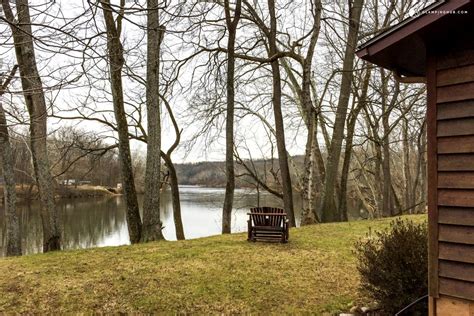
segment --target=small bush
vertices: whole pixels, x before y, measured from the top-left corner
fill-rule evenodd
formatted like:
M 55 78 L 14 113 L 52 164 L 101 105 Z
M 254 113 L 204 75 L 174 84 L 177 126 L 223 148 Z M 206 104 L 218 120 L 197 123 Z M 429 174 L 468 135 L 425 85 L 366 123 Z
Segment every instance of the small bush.
M 374 237 L 369 234 L 367 238 L 358 241 L 355 245 L 358 262 L 357 268 L 361 276 L 361 293 L 376 301 L 385 312 L 392 315 L 420 297 L 427 294 L 428 288 L 428 255 L 427 251 L 428 241 L 427 223 L 416 224 L 409 220 L 395 219 L 388 230 L 376 232 Z

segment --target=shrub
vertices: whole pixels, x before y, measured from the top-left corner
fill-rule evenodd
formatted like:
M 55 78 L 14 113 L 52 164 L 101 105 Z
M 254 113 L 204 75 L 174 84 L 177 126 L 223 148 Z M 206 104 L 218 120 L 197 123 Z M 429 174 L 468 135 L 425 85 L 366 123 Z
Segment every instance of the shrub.
M 375 233 L 375 236 L 369 234 L 367 238 L 358 241 L 355 245 L 358 262 L 357 267 L 361 277 L 361 292 L 378 303 L 380 308 L 385 312 L 392 315 L 400 310 L 415 300 L 427 294 L 428 288 L 428 257 L 427 250 L 428 236 L 427 223 L 416 224 L 408 220 L 396 219 L 390 225 L 389 229 Z

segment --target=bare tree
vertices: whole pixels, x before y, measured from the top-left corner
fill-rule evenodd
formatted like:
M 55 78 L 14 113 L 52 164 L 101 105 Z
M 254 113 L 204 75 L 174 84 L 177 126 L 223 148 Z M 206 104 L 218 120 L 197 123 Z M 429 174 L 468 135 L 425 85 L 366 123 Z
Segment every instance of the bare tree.
M 101 4 L 106 26 L 107 38 L 107 53 L 110 75 L 110 80 L 119 144 L 118 143 L 121 167 L 122 180 L 127 210 L 127 222 L 131 244 L 140 242 L 142 233 L 142 225 L 139 210 L 132 167 L 132 163 L 129 140 L 127 117 L 125 113 L 122 80 L 122 71 L 124 63 L 123 48 L 120 38 L 122 27 L 123 13 L 119 11 L 116 22 L 113 15 L 114 11 L 109 0 L 103 0 Z M 125 0 L 121 0 L 120 5 L 122 11 L 125 4 Z
M 180 142 L 181 136 L 181 130 L 180 130 L 170 104 L 163 96 L 162 98 L 169 115 L 172 122 L 173 128 L 175 132 L 175 141 L 166 152 L 161 151 L 161 156 L 164 160 L 169 173 L 171 193 L 172 193 L 173 216 L 174 220 L 176 234 L 177 240 L 184 240 L 185 236 L 184 229 L 182 221 L 180 199 L 178 178 L 175 166 L 171 157 L 173 152 L 178 146 Z
M 301 110 L 301 115 L 307 129 L 307 134 L 304 163 L 302 175 L 302 210 L 301 221 L 302 225 L 318 223 L 319 219 L 316 210 L 316 190 L 317 184 L 322 182 L 321 178 L 323 166 L 321 154 L 317 138 L 318 134 L 317 127 L 319 110 L 315 104 L 312 94 L 312 69 L 316 46 L 320 32 L 322 8 L 321 0 L 310 1 L 312 20 L 312 26 L 310 29 L 311 34 L 306 54 L 295 59 L 301 64 L 302 73 L 297 75 L 301 77 L 301 84 L 298 83 L 297 77 L 294 73 L 295 71 L 285 59 L 283 59 L 283 65 L 289 79 L 292 90 L 294 90 Z M 297 42 L 302 45 L 301 39 Z
M 0 76 L 0 141 L 1 163 L 5 185 L 4 194 L 5 199 L 6 235 L 7 240 L 6 245 L 6 256 L 16 256 L 22 254 L 20 228 L 19 219 L 16 212 L 16 183 L 14 175 L 14 164 L 12 150 L 5 111 L 1 102 L 4 94 L 7 90 L 10 83 L 15 74 L 18 67 L 16 64 L 9 74 L 4 76 Z
M 347 126 L 346 145 L 344 153 L 343 165 L 341 175 L 341 189 L 339 199 L 339 215 L 341 221 L 348 221 L 348 213 L 347 200 L 348 198 L 347 191 L 351 160 L 353 151 L 353 140 L 358 116 L 361 111 L 367 104 L 367 95 L 372 68 L 367 67 L 365 73 L 359 83 L 361 85 L 359 94 L 359 85 L 356 86 L 356 91 L 354 93 L 353 107 L 348 117 Z
M 147 0 L 147 71 L 146 94 L 147 116 L 147 151 L 146 162 L 145 189 L 143 209 L 143 226 L 142 241 L 151 241 L 164 239 L 162 232 L 162 224 L 160 218 L 160 193 L 161 171 L 161 160 L 160 156 L 161 148 L 161 127 L 159 85 L 160 48 L 164 33 L 164 29 L 159 22 L 159 11 L 158 0 Z
M 43 252 L 61 249 L 61 234 L 57 211 L 55 207 L 53 189 L 54 191 L 54 183 L 50 171 L 50 166 L 47 148 L 47 108 L 41 78 L 38 71 L 33 42 L 28 0 L 16 0 L 16 7 L 17 19 L 14 15 L 10 5 L 9 0 L 2 0 L 2 6 L 5 13 L 5 17 L 9 24 L 13 35 L 16 56 L 19 68 L 25 102 L 30 116 L 30 138 L 33 162 L 37 184 L 41 201 L 41 212 L 43 231 Z
M 336 193 L 337 179 L 346 119 L 350 95 L 351 86 L 353 74 L 352 75 L 360 18 L 363 4 L 363 0 L 355 0 L 350 2 L 349 15 L 349 28 L 345 50 L 343 64 L 343 69 L 339 93 L 339 99 L 337 107 L 333 133 L 328 154 L 324 188 L 322 194 L 322 200 L 320 208 L 322 213 L 322 222 L 339 221 L 341 217 L 339 216 L 335 193 Z
M 273 80 L 273 106 L 275 121 L 276 138 L 277 142 L 278 155 L 282 180 L 284 209 L 288 213 L 289 223 L 292 227 L 296 226 L 293 201 L 292 184 L 285 141 L 285 131 L 282 112 L 282 93 L 280 67 L 278 57 L 271 61 L 272 76 Z M 269 50 L 269 55 L 272 56 L 277 55 L 279 52 L 277 45 L 277 20 L 275 4 L 275 0 L 268 0 L 268 6 L 270 17 L 270 27 L 268 32 Z
M 233 204 L 235 184 L 234 155 L 234 119 L 235 97 L 234 85 L 235 63 L 235 46 L 237 27 L 240 18 L 241 10 L 241 0 L 237 0 L 234 16 L 231 15 L 230 0 L 224 0 L 224 7 L 227 30 L 228 30 L 227 57 L 227 77 L 226 82 L 227 96 L 226 119 L 226 188 L 223 208 L 222 225 L 222 233 L 231 233 L 231 217 Z

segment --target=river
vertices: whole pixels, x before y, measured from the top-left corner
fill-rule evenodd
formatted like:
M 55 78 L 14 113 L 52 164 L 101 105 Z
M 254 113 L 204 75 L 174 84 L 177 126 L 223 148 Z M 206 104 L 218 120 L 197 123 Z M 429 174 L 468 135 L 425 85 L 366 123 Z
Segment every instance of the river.
M 110 196 L 112 197 L 61 199 L 57 201 L 63 237 L 63 249 L 72 249 L 124 245 L 129 243 L 129 239 L 125 214 L 125 204 L 122 196 Z M 180 186 L 182 216 L 186 239 L 196 238 L 220 234 L 221 230 L 222 208 L 225 190 L 220 188 L 210 188 L 191 186 Z M 41 252 L 42 244 L 42 234 L 41 221 L 39 213 L 39 203 L 36 201 L 28 203 L 21 203 L 17 205 L 21 223 L 23 253 L 28 254 Z M 249 208 L 257 205 L 274 206 L 281 206 L 281 201 L 268 193 L 259 193 L 254 190 L 236 189 L 233 215 L 232 220 L 232 232 L 246 232 Z M 167 240 L 176 240 L 170 192 L 166 191 L 162 193 L 161 204 L 161 218 L 164 226 L 163 233 Z M 4 255 L 5 233 L 4 206 L 0 210 L 0 256 Z M 139 204 L 143 203 L 140 197 Z M 301 207 L 295 207 L 297 211 Z M 299 221 L 299 213 L 296 220 Z

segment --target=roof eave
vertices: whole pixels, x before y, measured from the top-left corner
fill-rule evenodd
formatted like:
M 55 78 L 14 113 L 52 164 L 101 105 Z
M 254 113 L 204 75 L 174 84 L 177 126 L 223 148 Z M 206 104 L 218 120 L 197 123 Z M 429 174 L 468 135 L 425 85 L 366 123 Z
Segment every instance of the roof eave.
M 435 3 L 423 9 L 421 14 L 417 16 L 409 18 L 395 26 L 371 39 L 359 47 L 356 53 L 357 56 L 365 60 L 371 61 L 371 57 L 384 50 L 390 49 L 395 44 L 413 35 L 438 20 L 447 15 L 449 11 L 454 11 L 470 3 L 472 0 L 452 0 L 448 1 L 445 0 Z M 443 11 L 441 13 L 433 14 L 428 14 L 426 13 L 431 10 Z M 386 68 L 387 68 L 387 65 L 379 65 Z

